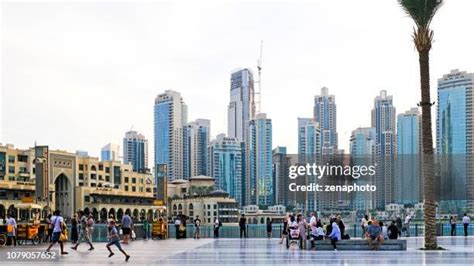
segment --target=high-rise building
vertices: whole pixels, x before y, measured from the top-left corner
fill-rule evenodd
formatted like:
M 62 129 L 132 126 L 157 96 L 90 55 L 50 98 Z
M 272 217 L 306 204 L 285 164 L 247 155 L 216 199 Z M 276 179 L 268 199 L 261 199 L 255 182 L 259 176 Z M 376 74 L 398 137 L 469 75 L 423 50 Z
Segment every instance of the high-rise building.
M 387 91 L 382 90 L 379 96 L 376 97 L 374 101 L 374 107 L 372 110 L 372 125 L 375 129 L 376 143 L 376 151 L 377 169 L 376 184 L 377 188 L 376 199 L 376 208 L 384 209 L 386 205 L 394 201 L 394 156 L 396 152 L 396 122 L 396 110 L 393 104 L 393 97 L 387 95 Z
M 322 152 L 321 149 L 321 133 L 320 124 L 312 118 L 298 118 L 298 163 L 301 164 L 314 164 L 312 163 L 320 164 Z M 300 193 L 304 195 L 304 201 L 298 200 L 302 205 L 301 208 L 306 211 L 312 211 L 320 208 L 320 201 L 317 196 L 317 193 L 310 191 L 311 192 Z M 314 175 L 304 177 L 300 177 L 299 179 L 304 179 L 305 184 L 311 184 L 316 182 Z
M 272 161 L 272 121 L 263 113 L 261 113 L 256 115 L 254 119 L 250 120 L 249 125 L 249 132 L 247 142 L 248 149 L 246 158 L 248 158 L 247 165 L 247 177 L 249 181 L 245 184 L 246 188 L 245 193 L 248 198 L 248 203 L 254 205 L 269 206 L 273 204 L 273 198 Z
M 376 143 L 375 138 L 376 131 L 375 128 L 369 127 L 359 128 L 352 131 L 350 142 L 351 165 L 366 166 L 366 167 L 373 166 L 375 162 Z M 375 197 L 374 193 L 363 191 L 365 192 L 354 192 L 352 196 L 352 201 L 353 209 L 358 210 L 364 210 L 367 214 L 370 210 L 375 209 Z M 372 185 L 374 184 L 374 177 L 366 176 L 355 180 L 356 184 L 363 186 L 367 184 Z
M 101 149 L 101 160 L 104 161 L 119 161 L 120 159 L 120 145 L 110 143 L 106 145 Z
M 415 204 L 423 201 L 423 189 L 421 161 L 421 137 L 421 117 L 417 107 L 403 113 L 397 115 L 397 149 L 395 183 L 395 199 L 397 203 L 406 204 Z
M 242 180 L 244 167 L 243 168 L 244 156 L 244 144 L 235 138 L 229 138 L 224 135 L 226 134 L 220 134 L 213 140 L 209 146 L 209 154 L 210 158 L 209 163 L 209 172 L 210 176 L 214 177 L 216 189 L 220 189 L 225 191 L 241 205 L 243 202 L 243 184 Z
M 228 136 L 236 139 L 239 141 L 245 141 L 248 130 L 249 121 L 255 117 L 254 84 L 253 73 L 248 69 L 242 69 L 232 73 L 231 76 L 230 102 L 228 106 Z
M 289 177 L 289 168 L 291 164 L 291 158 L 287 154 L 287 148 L 279 146 L 274 149 L 272 153 L 273 169 L 273 180 L 274 202 L 276 205 L 280 205 L 289 206 L 289 205 L 296 206 L 296 200 L 293 194 L 289 189 L 290 180 Z
M 320 124 L 312 118 L 298 118 L 298 161 L 300 164 L 309 163 L 313 163 L 320 162 L 321 158 L 322 151 L 321 144 L 321 133 Z
M 165 93 L 159 94 L 156 98 L 154 108 L 154 146 L 155 162 L 154 166 L 166 164 L 167 173 L 168 180 L 183 179 L 183 128 L 187 121 L 187 108 L 180 93 L 172 90 L 166 90 Z
M 454 202 L 462 206 L 467 198 L 467 204 L 468 211 L 473 211 L 474 206 L 472 201 L 474 198 L 474 180 L 472 170 L 472 161 L 474 134 L 473 121 L 473 99 L 474 73 L 468 73 L 464 71 L 453 70 L 448 74 L 442 76 L 438 81 L 437 130 L 437 149 L 438 159 L 440 163 L 440 178 L 441 200 Z
M 133 171 L 140 172 L 146 171 L 148 168 L 148 141 L 145 136 L 141 134 L 136 131 L 128 131 L 125 135 L 123 142 L 123 156 L 124 164 L 131 163 L 133 168 Z
M 320 128 L 321 132 L 321 152 L 323 156 L 328 155 L 336 154 L 338 151 L 338 142 L 337 123 L 335 96 L 328 94 L 328 88 L 322 87 L 320 95 L 316 95 L 314 99 L 314 120 L 319 123 Z
M 210 120 L 204 119 L 197 119 L 196 121 L 190 122 L 184 127 L 183 134 L 184 158 L 183 163 L 184 175 L 184 179 L 188 179 L 191 177 L 201 175 L 207 176 L 208 172 L 207 170 L 209 158 L 208 152 L 208 148 L 210 137 Z

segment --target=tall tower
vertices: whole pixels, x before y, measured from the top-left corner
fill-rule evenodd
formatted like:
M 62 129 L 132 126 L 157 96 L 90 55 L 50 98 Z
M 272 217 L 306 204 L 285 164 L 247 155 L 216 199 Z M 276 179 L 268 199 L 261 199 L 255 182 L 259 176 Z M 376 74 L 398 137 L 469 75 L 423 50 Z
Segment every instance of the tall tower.
M 116 144 L 110 143 L 106 144 L 101 150 L 101 160 L 104 161 L 119 161 L 120 159 L 120 146 Z
M 387 95 L 387 91 L 382 90 L 379 96 L 376 97 L 374 101 L 374 107 L 372 110 L 372 125 L 375 129 L 376 145 L 376 154 L 377 168 L 376 181 L 375 185 L 377 186 L 376 201 L 376 208 L 384 209 L 386 205 L 394 201 L 394 157 L 396 150 L 396 137 L 395 133 L 396 127 L 396 110 L 393 104 L 393 97 Z
M 272 168 L 272 121 L 264 113 L 256 114 L 256 117 L 249 122 L 249 131 L 247 143 L 248 150 L 247 151 L 247 172 L 248 170 L 247 178 L 249 182 L 246 182 L 246 195 L 250 204 L 268 206 L 273 204 L 273 191 Z
M 239 141 L 245 141 L 248 130 L 248 122 L 255 117 L 255 101 L 254 82 L 253 73 L 248 69 L 243 69 L 232 73 L 231 76 L 230 102 L 228 106 L 228 137 L 235 138 Z
M 331 155 L 337 153 L 338 149 L 337 117 L 335 98 L 335 95 L 328 95 L 328 88 L 322 87 L 320 95 L 316 95 L 314 99 L 314 111 L 313 116 L 315 121 L 319 123 L 321 131 L 321 151 L 322 155 Z
M 418 108 L 413 108 L 403 113 L 397 115 L 397 151 L 395 189 L 395 199 L 397 203 L 408 204 L 414 204 L 423 201 L 423 188 L 421 156 L 421 117 Z
M 136 131 L 128 131 L 125 135 L 123 142 L 123 156 L 125 164 L 131 163 L 134 171 L 138 172 L 139 171 L 145 171 L 148 167 L 148 141 L 145 136 L 141 134 Z
M 440 163 L 440 183 L 442 204 L 440 204 L 440 208 L 454 212 L 459 211 L 464 208 L 467 208 L 467 212 L 474 213 L 474 195 L 473 158 L 474 133 L 473 122 L 473 101 L 474 73 L 468 73 L 464 71 L 452 70 L 449 74 L 444 75 L 438 81 L 437 130 L 437 152 Z
M 183 128 L 187 121 L 187 108 L 180 93 L 172 90 L 166 90 L 165 93 L 160 94 L 155 98 L 154 113 L 154 140 L 155 168 L 158 164 L 162 165 L 166 165 L 168 180 L 183 179 Z
M 184 134 L 183 138 L 184 146 L 184 161 L 183 159 L 184 177 L 185 179 L 189 179 L 191 177 L 201 175 L 209 175 L 207 170 L 209 157 L 208 152 L 208 148 L 210 137 L 210 120 L 204 119 L 198 119 L 188 123 L 185 127 L 183 132 Z

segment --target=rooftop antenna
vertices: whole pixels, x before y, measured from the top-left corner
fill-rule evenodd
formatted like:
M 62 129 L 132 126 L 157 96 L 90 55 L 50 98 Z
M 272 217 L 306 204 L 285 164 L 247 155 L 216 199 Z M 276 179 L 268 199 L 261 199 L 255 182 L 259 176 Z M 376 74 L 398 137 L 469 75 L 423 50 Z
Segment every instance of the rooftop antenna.
M 255 82 L 258 83 L 258 90 L 255 94 L 257 95 L 257 114 L 261 112 L 261 79 L 262 61 L 263 42 L 263 40 L 261 40 L 260 51 L 260 55 L 258 60 L 257 63 L 258 77 L 258 81 Z

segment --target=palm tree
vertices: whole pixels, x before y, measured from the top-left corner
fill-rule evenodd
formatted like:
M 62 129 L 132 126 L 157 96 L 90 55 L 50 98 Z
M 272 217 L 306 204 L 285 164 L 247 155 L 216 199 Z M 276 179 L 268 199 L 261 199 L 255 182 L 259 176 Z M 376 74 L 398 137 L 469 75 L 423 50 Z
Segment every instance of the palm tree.
M 404 11 L 412 18 L 416 26 L 414 29 L 413 38 L 414 43 L 419 55 L 421 94 L 421 101 L 419 105 L 422 109 L 422 147 L 424 190 L 424 209 L 425 231 L 424 237 L 425 239 L 425 249 L 431 250 L 438 249 L 436 235 L 436 207 L 434 185 L 434 170 L 433 145 L 432 134 L 431 109 L 430 88 L 429 53 L 432 46 L 433 36 L 433 32 L 430 28 L 430 24 L 435 14 L 443 4 L 443 0 L 398 0 Z

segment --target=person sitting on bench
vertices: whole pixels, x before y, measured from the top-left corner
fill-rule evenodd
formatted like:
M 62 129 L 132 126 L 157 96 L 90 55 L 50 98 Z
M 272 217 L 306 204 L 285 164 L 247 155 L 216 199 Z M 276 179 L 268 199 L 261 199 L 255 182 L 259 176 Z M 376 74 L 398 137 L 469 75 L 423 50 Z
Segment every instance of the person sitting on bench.
M 320 220 L 318 220 L 315 226 L 311 232 L 311 249 L 314 250 L 315 250 L 315 245 L 314 241 L 323 240 L 325 235 L 324 232 L 323 227 Z
M 367 233 L 366 235 L 369 245 L 369 247 L 373 250 L 378 250 L 379 246 L 383 244 L 383 241 L 382 230 L 377 221 L 373 220 L 368 223 Z M 377 245 L 373 245 L 373 241 L 377 241 Z
M 397 226 L 396 227 L 396 222 L 397 221 L 393 220 L 388 228 L 388 235 L 389 239 L 398 239 L 399 234 L 399 230 Z

